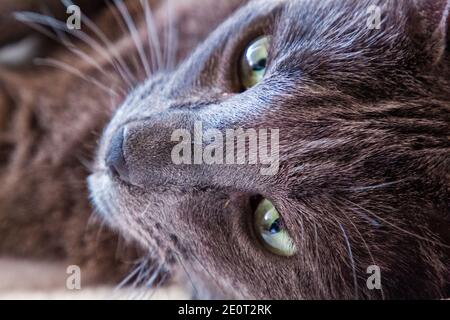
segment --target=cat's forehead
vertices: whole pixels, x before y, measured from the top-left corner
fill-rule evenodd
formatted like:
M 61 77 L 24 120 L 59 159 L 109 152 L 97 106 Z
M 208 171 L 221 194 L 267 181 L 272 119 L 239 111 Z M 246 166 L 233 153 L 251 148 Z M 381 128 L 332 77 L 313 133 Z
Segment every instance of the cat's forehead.
M 377 0 L 342 0 L 338 1 L 330 0 L 325 1 L 305 0 L 251 0 L 229 19 L 218 31 L 222 40 L 226 37 L 236 37 L 255 29 L 260 29 L 260 33 L 271 33 L 274 38 L 274 48 L 285 53 L 294 53 L 313 44 L 316 48 L 322 47 L 339 48 L 358 50 L 365 48 L 372 48 L 386 43 L 400 45 L 402 36 L 408 31 L 408 13 L 414 6 L 412 2 L 393 0 L 389 1 Z

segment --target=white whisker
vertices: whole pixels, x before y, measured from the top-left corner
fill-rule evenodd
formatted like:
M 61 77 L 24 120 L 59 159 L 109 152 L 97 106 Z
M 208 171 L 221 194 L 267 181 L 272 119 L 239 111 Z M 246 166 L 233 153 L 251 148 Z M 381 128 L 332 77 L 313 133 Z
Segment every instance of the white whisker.
M 147 30 L 148 41 L 148 45 L 149 45 L 153 70 L 155 72 L 161 69 L 163 65 L 162 58 L 160 42 L 157 34 L 154 20 L 150 6 L 147 0 L 141 0 L 141 4 L 143 7 L 144 11 Z
M 78 30 L 68 30 L 65 24 L 60 21 L 50 17 L 40 14 L 32 12 L 19 12 L 15 14 L 16 19 L 25 23 L 32 23 L 39 24 L 51 27 L 52 29 L 65 31 L 85 43 L 98 53 L 104 58 L 108 60 L 111 65 L 115 66 L 114 59 L 111 55 L 111 53 L 106 50 L 94 39 L 85 33 Z M 116 69 L 119 73 L 121 71 Z
M 136 78 L 132 75 L 131 71 L 123 59 L 121 54 L 119 54 L 116 48 L 104 33 L 103 31 L 99 29 L 95 23 L 85 15 L 82 15 L 81 19 L 86 26 L 94 33 L 112 54 L 116 61 L 113 61 L 114 67 L 118 70 L 122 77 L 122 79 L 128 84 L 129 88 L 133 88 L 137 83 Z M 61 0 L 66 7 L 68 7 L 74 3 L 70 0 Z M 117 65 L 119 66 L 115 65 L 117 60 Z
M 140 37 L 139 33 L 133 20 L 127 8 L 123 2 L 123 0 L 114 0 L 115 5 L 119 10 L 129 30 L 129 32 L 138 52 L 142 64 L 145 70 L 147 77 L 150 77 L 151 71 L 148 63 L 148 59 L 145 53 L 142 41 Z
M 174 68 L 176 57 L 175 58 L 176 53 L 177 43 L 176 41 L 174 19 L 173 10 L 174 12 L 173 5 L 173 0 L 168 0 L 167 7 L 167 16 L 166 33 L 165 54 L 166 52 L 165 67 L 168 69 Z
M 377 265 L 377 264 L 372 253 L 370 248 L 363 235 L 360 231 L 356 224 L 352 221 L 350 217 L 348 217 L 344 212 L 343 214 L 344 216 L 347 220 L 353 227 L 361 240 L 362 240 L 363 244 L 365 247 L 373 264 L 373 265 Z M 383 301 L 385 298 L 385 297 L 383 289 L 381 287 L 381 294 Z
M 159 274 L 163 268 L 164 266 L 164 264 L 161 264 L 153 273 L 148 279 L 143 286 L 148 288 L 152 287 Z
M 179 255 L 175 253 L 176 257 L 185 273 L 194 291 L 194 295 L 195 297 L 198 293 L 198 291 L 194 283 L 192 278 L 191 277 L 184 264 L 183 263 L 182 259 Z
M 122 36 L 127 39 L 129 38 L 129 31 L 127 27 L 124 22 L 120 12 L 116 5 L 112 3 L 112 0 L 105 0 L 106 3 L 109 11 L 111 12 L 115 21 L 119 27 L 122 33 Z M 137 61 L 136 56 L 138 53 L 134 51 L 132 51 L 128 53 L 128 60 L 129 64 L 131 64 L 135 71 L 141 69 L 141 67 Z M 137 79 L 136 81 L 136 85 L 138 83 Z M 139 75 L 135 75 L 136 77 Z M 134 46 L 134 41 L 133 44 Z
M 112 75 L 107 74 L 99 64 L 96 60 L 92 59 L 89 55 L 82 51 L 77 48 L 73 44 L 68 37 L 67 37 L 56 28 L 52 26 L 51 27 L 54 33 L 49 32 L 48 30 L 37 24 L 32 22 L 24 22 L 29 26 L 34 29 L 43 34 L 54 41 L 59 42 L 63 45 L 71 52 L 85 61 L 90 65 L 94 67 L 103 74 L 109 77 Z M 120 87 L 121 91 L 124 90 Z
M 343 190 L 347 191 L 367 191 L 371 190 L 387 188 L 388 187 L 399 184 L 404 182 L 409 179 L 404 179 L 397 181 L 393 182 L 389 182 L 376 185 L 369 186 L 363 187 L 353 187 L 349 188 Z
M 397 230 L 417 239 L 425 241 L 445 248 L 450 248 L 450 246 L 435 240 L 416 234 L 405 229 L 392 223 L 367 209 L 349 200 L 344 200 L 347 202 L 352 205 L 357 207 L 367 213 L 371 216 L 375 218 Z
M 109 88 L 100 82 L 93 78 L 85 75 L 77 69 L 60 60 L 49 58 L 41 59 L 43 58 L 37 58 L 33 60 L 35 64 L 41 66 L 46 66 L 58 68 L 69 73 L 74 75 L 96 86 L 100 89 L 110 94 L 119 95 L 116 91 L 111 91 L 111 88 Z
M 128 285 L 131 279 L 142 270 L 145 266 L 144 262 L 146 261 L 142 259 L 141 260 L 138 264 L 122 281 L 116 286 L 115 291 L 117 292 L 121 289 Z
M 157 289 L 164 283 L 167 278 L 167 274 L 163 274 L 158 282 L 155 286 L 152 293 L 150 295 L 148 299 L 149 300 L 151 300 L 156 292 L 157 292 Z
M 345 230 L 343 226 L 339 221 L 338 224 L 343 234 L 345 242 L 347 247 L 348 253 L 351 263 L 352 268 L 354 285 L 355 291 L 355 299 L 359 299 L 358 287 L 356 269 L 355 263 L 353 255 L 350 241 Z

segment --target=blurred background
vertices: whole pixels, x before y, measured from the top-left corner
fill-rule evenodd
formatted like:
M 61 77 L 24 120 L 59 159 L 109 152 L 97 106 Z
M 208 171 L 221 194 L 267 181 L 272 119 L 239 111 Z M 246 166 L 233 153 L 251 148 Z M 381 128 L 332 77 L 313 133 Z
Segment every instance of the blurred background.
M 140 289 L 135 276 L 126 278 L 130 273 L 143 266 L 139 263 L 140 251 L 134 244 L 123 239 L 96 218 L 89 203 L 85 180 L 90 171 L 86 163 L 91 162 L 102 126 L 107 122 L 109 114 L 96 115 L 100 121 L 90 123 L 79 116 L 82 106 L 75 103 L 81 92 L 88 87 L 72 75 L 36 65 L 36 58 L 58 58 L 66 64 L 78 68 L 72 56 L 68 57 L 68 48 L 61 45 L 61 37 L 65 37 L 49 27 L 17 21 L 17 13 L 34 12 L 64 22 L 70 17 L 62 0 L 0 0 L 0 299 L 168 299 L 189 297 L 172 281 L 165 281 L 161 289 Z M 77 0 L 73 2 L 81 8 L 82 14 L 98 24 L 104 34 L 113 42 L 123 37 L 123 27 L 110 17 L 112 12 L 117 15 L 112 1 Z M 133 17 L 143 9 L 138 0 L 124 1 Z M 166 1 L 148 0 L 158 22 L 158 8 Z M 76 138 L 81 129 L 87 135 L 82 142 Z M 94 55 L 86 45 L 83 49 L 86 55 Z M 64 93 L 69 89 L 74 92 L 66 97 Z M 69 267 L 79 267 L 80 274 Z M 82 66 L 82 73 L 91 71 Z M 56 109 L 61 104 L 65 109 Z M 88 35 L 91 30 L 83 29 Z M 102 61 L 97 61 L 103 68 Z

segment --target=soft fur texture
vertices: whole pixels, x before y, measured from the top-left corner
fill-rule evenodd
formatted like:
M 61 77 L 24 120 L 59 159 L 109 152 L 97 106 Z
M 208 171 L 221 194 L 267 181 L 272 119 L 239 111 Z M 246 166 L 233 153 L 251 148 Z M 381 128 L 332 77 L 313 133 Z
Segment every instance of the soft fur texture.
M 22 74 L 1 72 L 3 101 L 0 105 L 3 120 L 1 140 L 4 156 L 0 194 L 2 252 L 76 257 L 103 275 L 114 262 L 107 247 L 100 251 L 107 258 L 95 259 L 93 234 L 83 232 L 89 213 L 83 180 L 87 173 L 79 160 L 92 158 L 96 132 L 100 133 L 116 106 L 122 105 L 104 131 L 89 184 L 94 201 L 103 218 L 128 239 L 134 239 L 154 257 L 154 271 L 187 271 L 196 298 L 307 298 L 443 298 L 449 293 L 450 98 L 449 3 L 443 0 L 341 1 L 283 0 L 227 1 L 199 0 L 177 2 L 173 8 L 179 45 L 174 53 L 174 42 L 160 39 L 170 65 L 148 77 L 137 57 L 138 48 L 129 34 L 115 42 L 138 81 L 131 83 L 132 92 L 122 93 L 121 88 L 129 85 L 101 54 L 86 50 L 99 61 L 106 74 L 85 62 L 74 59 L 81 74 L 108 86 L 109 91 L 56 70 Z M 192 129 L 194 121 L 201 120 L 205 128 L 280 128 L 280 170 L 276 176 L 261 176 L 258 166 L 213 165 L 177 166 L 171 161 L 171 133 L 176 129 Z M 277 256 L 262 248 L 251 229 L 253 213 L 252 198 L 263 195 L 274 202 L 299 250 L 291 259 Z M 250 41 L 265 33 L 273 36 L 267 73 L 262 83 L 241 94 L 236 74 L 239 58 Z M 127 175 L 119 178 L 104 164 L 113 136 L 124 134 L 122 149 Z M 368 290 L 366 268 L 373 263 L 381 267 L 383 291 Z M 379 3 L 383 11 L 382 29 L 369 30 L 366 25 L 368 6 Z M 134 14 L 140 38 L 147 49 L 146 22 Z M 164 38 L 164 10 L 156 15 L 158 34 Z M 155 61 L 151 50 L 144 49 L 148 64 Z M 73 64 L 73 55 L 58 54 L 59 58 Z M 108 247 L 113 236 L 104 235 Z M 111 91 L 119 93 L 111 99 Z
M 133 235 L 144 246 L 158 251 L 161 263 L 169 266 L 179 261 L 187 269 L 199 297 L 264 298 L 441 298 L 447 294 L 449 282 L 449 227 L 450 78 L 448 42 L 448 2 L 444 1 L 261 1 L 251 2 L 229 18 L 173 72 L 163 72 L 149 79 L 132 93 L 114 116 L 102 139 L 96 171 L 89 181 L 95 202 L 108 220 L 125 234 Z M 175 165 L 171 159 L 171 134 L 176 129 L 193 130 L 194 121 L 203 121 L 203 128 L 279 128 L 281 168 L 276 176 L 262 176 L 257 165 Z M 298 248 L 298 254 L 290 258 L 277 257 L 260 246 L 251 228 L 253 213 L 251 198 L 260 194 L 274 202 Z M 236 66 L 245 47 L 252 39 L 265 34 L 273 36 L 266 76 L 259 85 L 241 94 L 236 81 Z M 110 141 L 117 135 L 123 135 L 121 176 L 104 165 L 110 148 L 118 147 Z M 381 266 L 383 290 L 369 290 L 366 285 L 368 265 Z M 382 28 L 372 31 L 366 26 L 367 10 L 374 3 L 382 7 Z

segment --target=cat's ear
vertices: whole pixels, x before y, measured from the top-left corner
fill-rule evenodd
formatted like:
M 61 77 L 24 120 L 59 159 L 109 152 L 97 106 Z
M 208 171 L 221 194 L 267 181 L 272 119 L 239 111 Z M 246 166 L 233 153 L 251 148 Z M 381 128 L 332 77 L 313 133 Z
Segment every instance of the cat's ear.
M 414 7 L 411 13 L 410 28 L 415 43 L 419 48 L 423 49 L 431 63 L 436 64 L 440 62 L 445 54 L 450 54 L 450 0 L 413 0 L 412 2 Z

